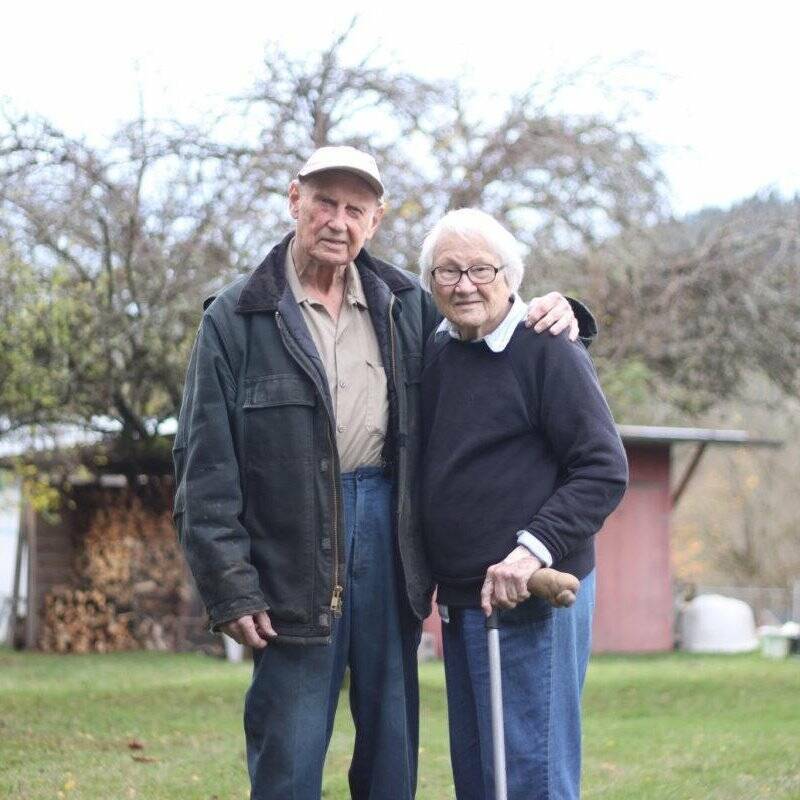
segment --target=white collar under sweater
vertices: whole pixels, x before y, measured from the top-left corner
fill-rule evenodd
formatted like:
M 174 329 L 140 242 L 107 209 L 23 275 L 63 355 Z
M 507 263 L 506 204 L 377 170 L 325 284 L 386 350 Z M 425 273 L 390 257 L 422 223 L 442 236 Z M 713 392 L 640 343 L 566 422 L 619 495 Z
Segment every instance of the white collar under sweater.
M 472 341 L 484 341 L 491 351 L 497 353 L 502 352 L 507 346 L 519 323 L 525 320 L 529 308 L 517 293 L 514 293 L 514 300 L 505 317 L 496 328 L 484 337 Z M 461 340 L 461 336 L 456 326 L 445 317 L 437 329 L 437 333 L 447 331 L 453 338 Z

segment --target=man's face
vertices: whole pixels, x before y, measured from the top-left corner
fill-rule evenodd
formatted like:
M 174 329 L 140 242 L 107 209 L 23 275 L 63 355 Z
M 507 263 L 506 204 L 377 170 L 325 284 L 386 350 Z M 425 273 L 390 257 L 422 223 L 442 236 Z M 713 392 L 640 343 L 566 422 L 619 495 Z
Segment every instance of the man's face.
M 437 306 L 442 314 L 458 328 L 464 338 L 470 339 L 481 338 L 494 329 L 505 317 L 509 309 L 510 291 L 502 270 L 491 283 L 474 284 L 467 274 L 463 274 L 455 286 L 439 286 L 434 278 L 431 283 L 432 292 Z M 449 233 L 443 235 L 437 244 L 433 267 L 452 267 L 463 269 L 478 265 L 487 265 L 499 268 L 503 266 L 499 258 L 480 235 L 460 235 Z
M 310 259 L 320 265 L 335 267 L 351 262 L 377 229 L 383 214 L 383 208 L 376 195 L 365 182 L 356 176 L 343 171 L 331 170 L 313 176 L 302 183 L 298 180 L 293 181 L 289 189 L 289 206 L 292 216 L 296 221 L 295 258 L 302 263 Z

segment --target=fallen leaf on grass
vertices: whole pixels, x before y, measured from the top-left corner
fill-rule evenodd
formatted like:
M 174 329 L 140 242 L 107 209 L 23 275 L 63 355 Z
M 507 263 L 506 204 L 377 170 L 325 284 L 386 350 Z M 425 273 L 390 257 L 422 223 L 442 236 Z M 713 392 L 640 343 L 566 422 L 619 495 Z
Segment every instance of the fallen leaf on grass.
M 142 763 L 155 763 L 159 761 L 159 759 L 153 757 L 145 756 L 141 756 L 132 755 L 133 762 Z
M 145 745 L 139 740 L 134 738 L 128 741 L 127 745 L 129 749 L 136 750 L 140 750 L 144 749 Z

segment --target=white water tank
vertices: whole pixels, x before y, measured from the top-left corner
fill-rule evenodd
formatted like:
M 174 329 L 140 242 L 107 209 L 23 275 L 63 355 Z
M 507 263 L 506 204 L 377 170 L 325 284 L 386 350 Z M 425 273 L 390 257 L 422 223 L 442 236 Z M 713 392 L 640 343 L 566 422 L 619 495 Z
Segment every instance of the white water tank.
M 239 663 L 243 661 L 244 656 L 245 646 L 241 644 L 226 634 L 222 634 L 225 655 L 228 662 Z
M 691 652 L 712 653 L 732 653 L 747 652 L 757 649 L 759 643 L 757 637 L 753 611 L 747 603 L 737 599 L 714 594 L 698 596 L 685 604 L 681 613 L 679 626 L 681 649 Z

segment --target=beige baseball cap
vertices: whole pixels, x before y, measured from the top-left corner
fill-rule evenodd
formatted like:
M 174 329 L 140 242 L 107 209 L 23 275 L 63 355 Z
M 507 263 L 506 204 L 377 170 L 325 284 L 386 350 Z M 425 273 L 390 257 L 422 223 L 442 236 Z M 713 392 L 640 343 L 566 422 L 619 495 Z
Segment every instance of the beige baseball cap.
M 384 193 L 384 188 L 375 159 L 370 155 L 350 146 L 326 146 L 316 150 L 301 169 L 297 175 L 302 178 L 323 171 L 336 169 L 353 173 L 367 182 L 380 198 Z

